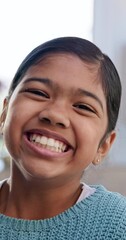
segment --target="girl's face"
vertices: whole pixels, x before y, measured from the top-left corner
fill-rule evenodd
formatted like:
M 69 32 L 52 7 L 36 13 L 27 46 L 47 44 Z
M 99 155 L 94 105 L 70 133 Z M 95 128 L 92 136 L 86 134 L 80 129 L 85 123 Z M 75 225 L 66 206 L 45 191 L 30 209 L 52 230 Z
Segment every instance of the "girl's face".
M 107 116 L 106 101 L 99 78 L 97 67 L 90 64 L 86 64 L 77 57 L 69 54 L 57 54 L 49 56 L 39 64 L 30 68 L 29 69 L 20 83 L 16 88 L 8 103 L 5 104 L 6 109 L 4 113 L 5 120 L 4 125 L 4 136 L 7 148 L 13 160 L 13 171 L 20 171 L 26 177 L 32 177 L 47 180 L 53 179 L 65 181 L 72 179 L 80 179 L 83 171 L 91 162 L 95 163 L 100 159 L 106 155 L 111 145 L 115 135 L 112 132 L 100 147 L 99 145 L 107 127 Z

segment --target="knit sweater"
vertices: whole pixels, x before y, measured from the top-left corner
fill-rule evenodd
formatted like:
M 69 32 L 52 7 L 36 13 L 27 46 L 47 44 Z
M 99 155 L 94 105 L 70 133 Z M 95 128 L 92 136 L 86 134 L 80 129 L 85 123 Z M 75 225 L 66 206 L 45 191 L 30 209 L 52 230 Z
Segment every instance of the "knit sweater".
M 108 191 L 102 186 L 92 186 L 96 188 L 95 193 L 86 198 L 80 202 L 76 204 L 62 213 L 56 216 L 49 219 L 41 220 L 26 220 L 13 218 L 0 214 L 0 240 L 63 240 L 105 240 L 112 239 L 116 240 L 120 239 L 122 240 L 126 239 L 126 198 L 117 193 L 113 193 Z

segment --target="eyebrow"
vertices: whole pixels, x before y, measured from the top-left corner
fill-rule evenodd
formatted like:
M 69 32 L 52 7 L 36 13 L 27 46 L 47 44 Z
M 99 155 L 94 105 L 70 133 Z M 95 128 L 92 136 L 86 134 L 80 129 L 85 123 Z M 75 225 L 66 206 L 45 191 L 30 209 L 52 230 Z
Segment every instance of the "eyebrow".
M 53 81 L 47 78 L 43 78 L 33 77 L 32 78 L 28 78 L 23 82 L 26 83 L 34 81 L 39 82 L 43 84 L 43 83 L 51 88 L 57 88 L 58 90 L 58 84 L 53 82 Z M 79 90 L 78 88 L 75 94 L 77 95 L 90 97 L 92 98 L 98 102 L 103 112 L 103 105 L 101 100 L 94 94 L 93 93 L 83 89 L 79 88 Z
M 46 78 L 41 78 L 33 77 L 31 78 L 27 78 L 24 82 L 24 83 L 33 82 L 31 81 L 36 81 L 41 83 L 45 83 L 44 84 L 49 86 L 52 87 L 54 86 L 54 84 L 50 79 Z

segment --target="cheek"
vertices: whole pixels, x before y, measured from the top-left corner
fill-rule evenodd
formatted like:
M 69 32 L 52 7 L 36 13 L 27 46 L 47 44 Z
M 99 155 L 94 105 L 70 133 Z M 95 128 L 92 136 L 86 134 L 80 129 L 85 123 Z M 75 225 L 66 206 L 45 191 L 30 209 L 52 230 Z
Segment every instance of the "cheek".
M 12 102 L 13 103 L 9 105 L 7 115 L 5 121 L 5 128 L 8 128 L 9 131 L 14 131 L 14 129 L 17 130 L 15 129 L 20 129 L 20 127 L 24 125 L 28 120 L 32 114 L 33 109 L 35 109 L 37 108 L 32 105 L 32 108 L 30 102 L 24 101 L 21 99 L 17 99 L 16 101 L 16 99 Z
M 23 113 L 20 109 L 20 108 L 13 106 L 14 107 L 9 107 L 8 110 L 7 115 L 5 120 L 4 129 L 3 136 L 4 134 L 4 140 L 7 148 L 10 154 L 13 156 L 13 152 L 16 152 L 18 149 L 20 145 L 21 134 L 22 122 L 24 118 L 24 114 Z
M 78 126 L 82 126 L 76 129 L 76 136 L 77 150 L 75 154 L 76 155 L 76 159 L 80 159 L 81 163 L 83 164 L 83 163 L 88 165 L 89 163 L 93 161 L 96 156 L 98 150 L 99 144 L 101 139 L 104 134 L 102 127 L 98 122 L 93 122 L 88 119 L 87 121 L 83 121 L 83 124 Z
M 102 136 L 104 133 L 103 128 L 105 128 L 100 125 L 102 124 L 97 121 L 86 120 L 88 121 L 83 121 L 83 123 L 79 125 L 78 130 L 76 132 L 76 136 L 78 137 L 78 141 L 79 145 L 89 145 L 93 147 L 92 144 L 94 145 L 98 145 Z
M 17 125 L 12 117 L 11 119 L 8 118 L 5 123 L 4 131 L 3 135 L 4 133 L 4 138 L 5 144 L 7 148 L 9 153 L 13 156 L 13 152 L 17 151 L 17 147 L 19 142 L 19 133 L 17 127 L 18 127 L 18 123 Z
M 31 101 L 27 101 L 22 99 L 18 99 L 18 98 L 9 104 L 7 113 L 6 117 L 3 131 L 5 144 L 8 150 L 12 156 L 17 152 L 17 153 L 20 151 L 20 147 L 24 129 L 26 124 L 30 121 L 31 118 L 35 118 L 34 117 L 36 114 L 35 110 L 38 111 L 37 107 L 36 105 L 31 107 Z

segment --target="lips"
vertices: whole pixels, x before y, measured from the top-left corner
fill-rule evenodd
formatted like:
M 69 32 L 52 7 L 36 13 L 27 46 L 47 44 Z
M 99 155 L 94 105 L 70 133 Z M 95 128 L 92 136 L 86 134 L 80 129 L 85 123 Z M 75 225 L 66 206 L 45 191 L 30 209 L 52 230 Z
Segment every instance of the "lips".
M 46 130 L 41 131 L 39 130 L 31 130 L 27 132 L 26 133 L 27 138 L 33 145 L 37 145 L 35 146 L 46 149 L 52 151 L 52 152 L 61 153 L 67 152 L 72 146 L 62 137 L 56 134 L 50 132 Z

